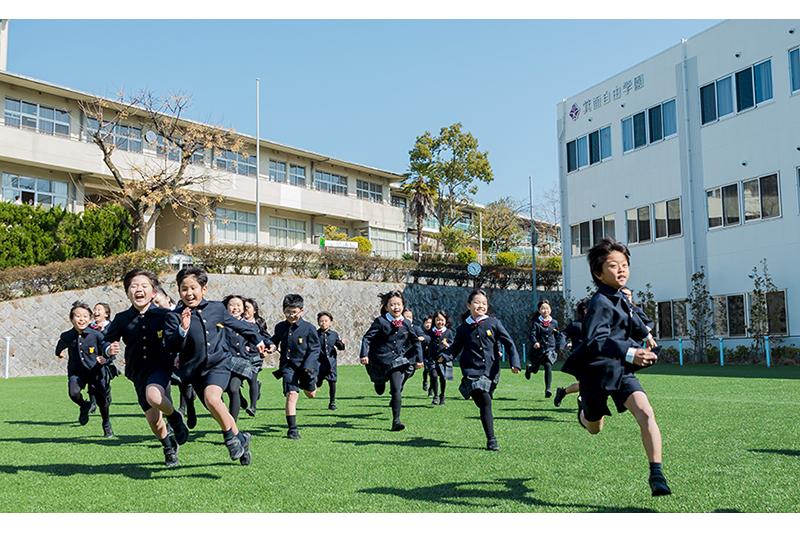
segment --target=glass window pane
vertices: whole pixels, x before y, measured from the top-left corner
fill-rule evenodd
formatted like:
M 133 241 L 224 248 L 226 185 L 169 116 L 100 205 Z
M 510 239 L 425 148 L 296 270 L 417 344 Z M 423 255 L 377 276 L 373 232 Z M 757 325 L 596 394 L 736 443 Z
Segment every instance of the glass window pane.
M 768 330 L 770 335 L 777 334 L 788 334 L 786 311 L 785 293 L 781 291 L 768 293 L 766 298 L 767 302 L 768 324 Z
M 35 190 L 35 179 L 28 177 L 19 177 L 19 185 L 20 189 L 28 190 L 32 191 Z
M 580 247 L 579 249 L 580 241 L 580 229 L 579 225 L 572 225 L 571 228 L 572 255 L 575 256 L 580 254 Z
M 49 209 L 52 205 L 52 196 L 48 194 L 37 194 L 36 204 L 42 206 Z
M 578 157 L 578 167 L 586 166 L 588 163 L 588 141 L 586 136 L 577 139 Z
M 42 179 L 38 179 L 37 181 L 37 185 L 36 189 L 37 191 L 46 192 L 51 192 L 51 182 L 48 180 Z
M 714 321 L 715 336 L 728 336 L 727 302 L 726 297 L 722 296 L 717 297 L 713 297 Z
M 604 234 L 608 237 L 615 238 L 615 215 L 607 215 L 604 219 Z
M 688 328 L 686 306 L 686 302 L 684 299 L 679 301 L 673 301 L 672 309 L 673 313 L 673 334 L 675 338 L 684 337 L 688 337 Z
M 773 99 L 773 94 L 771 70 L 771 60 L 768 60 L 759 64 L 754 67 L 755 94 L 756 104 Z
M 660 105 L 648 110 L 648 114 L 650 130 L 650 142 L 652 143 L 661 140 L 663 137 L 662 110 Z
M 638 224 L 639 242 L 646 242 L 651 240 L 650 206 L 645 206 L 638 209 Z
M 580 224 L 580 253 L 583 254 L 587 253 L 591 246 L 590 241 L 590 230 L 589 221 Z
M 725 226 L 739 224 L 740 222 L 740 215 L 738 191 L 738 184 L 733 184 L 722 188 L 723 215 Z
M 40 117 L 45 119 L 52 120 L 55 118 L 55 110 L 52 108 L 41 106 L 40 105 L 39 111 L 39 115 Z
M 667 214 L 666 201 L 662 202 L 659 202 L 653 205 L 655 224 L 656 239 L 668 236 L 667 227 Z
M 729 325 L 729 332 L 730 336 L 744 336 L 746 332 L 745 321 L 745 314 L 744 295 L 733 295 L 727 297 Z
M 646 130 L 646 126 L 645 113 L 641 112 L 633 116 L 634 138 L 634 148 L 638 148 L 645 145 L 647 143 Z
M 632 118 L 623 120 L 622 124 L 623 152 L 626 152 L 633 149 L 633 125 Z
M 714 189 L 707 192 L 707 204 L 709 228 L 718 227 L 722 225 L 722 206 L 721 189 Z
M 599 162 L 601 158 L 600 155 L 600 138 L 599 131 L 596 131 L 589 134 L 589 152 L 590 164 L 593 164 Z
M 761 208 L 761 217 L 768 218 L 780 216 L 780 206 L 779 197 L 778 178 L 776 173 L 772 175 L 760 178 Z
M 792 92 L 800 90 L 800 49 L 795 49 L 790 52 L 789 56 L 790 68 L 791 88 Z
M 718 114 L 720 118 L 734 112 L 733 84 L 732 77 L 729 76 L 725 78 L 717 81 L 717 94 Z
M 753 86 L 752 73 L 752 68 L 736 73 L 736 76 L 737 111 L 742 111 L 750 108 L 754 106 Z
M 36 116 L 38 113 L 38 105 L 23 101 L 21 107 L 21 112 L 29 115 Z
M 610 126 L 600 129 L 601 159 L 606 160 L 604 159 L 610 158 L 612 154 L 611 139 L 611 135 Z
M 592 222 L 592 235 L 593 233 L 592 244 L 594 245 L 598 243 L 603 237 L 603 218 L 599 219 L 594 219 Z
M 760 218 L 760 213 L 759 184 L 757 179 L 742 182 L 742 190 L 744 206 L 745 220 L 746 221 Z
M 680 204 L 680 199 L 675 199 L 667 202 L 667 215 L 668 235 L 673 236 L 680 235 L 682 232 L 681 211 Z
M 68 184 L 64 182 L 54 181 L 50 183 L 52 183 L 52 190 L 55 194 L 63 196 L 67 196 L 68 192 Z
M 628 243 L 634 243 L 638 242 L 638 230 L 637 213 L 635 209 L 626 211 L 626 215 L 628 236 Z
M 572 141 L 567 144 L 567 171 L 570 172 L 577 170 L 577 141 Z
M 9 98 L 5 98 L 5 107 L 6 111 L 10 111 L 19 112 L 20 110 L 20 101 L 18 100 L 13 99 Z
M 701 112 L 702 124 L 704 124 L 715 121 L 717 118 L 716 99 L 715 92 L 715 85 L 712 83 L 701 88 Z
M 665 103 L 662 105 L 664 136 L 667 137 L 677 133 L 676 99 Z
M 658 322 L 658 336 L 661 338 L 673 338 L 672 323 L 672 317 L 671 302 L 667 301 L 665 302 L 657 302 Z

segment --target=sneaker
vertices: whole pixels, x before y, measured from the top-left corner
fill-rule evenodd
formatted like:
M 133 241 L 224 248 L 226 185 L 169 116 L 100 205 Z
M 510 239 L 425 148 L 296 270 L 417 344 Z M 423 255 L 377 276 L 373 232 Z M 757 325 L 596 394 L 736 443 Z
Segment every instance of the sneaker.
M 555 395 L 554 402 L 555 407 L 559 407 L 561 404 L 567 393 L 566 394 L 566 389 L 561 387 L 558 387 Z
M 333 411 L 337 411 L 338 409 L 335 403 L 336 402 L 330 402 L 328 408 L 328 409 Z
M 424 391 L 428 391 L 428 383 L 425 381 L 423 381 L 422 386 L 422 390 Z
M 301 438 L 299 431 L 297 428 L 292 428 L 288 430 L 287 434 L 287 438 L 296 440 Z
M 176 442 L 181 445 L 187 442 L 189 434 L 189 430 L 185 424 L 182 416 L 178 410 L 179 420 L 174 424 L 173 430 Z
M 256 412 L 255 408 L 251 407 L 249 407 L 245 409 L 245 411 L 249 416 L 254 417 L 256 416 Z
M 439 397 L 435 395 L 433 397 L 432 404 L 435 405 L 439 405 Z
M 114 435 L 110 421 L 108 421 L 104 423 L 103 422 L 102 426 L 104 434 L 103 437 L 106 438 L 110 438 L 114 437 Z
M 91 405 L 89 401 L 85 401 L 83 405 L 80 408 L 79 418 L 78 421 L 81 426 L 86 425 L 89 420 L 89 411 Z
M 672 494 L 672 493 L 667 484 L 663 474 L 658 474 L 654 475 L 651 475 L 649 479 L 649 483 L 652 492 L 652 496 L 659 496 L 668 495 Z
M 90 400 L 91 404 L 89 409 L 88 412 L 90 414 L 94 414 L 96 411 L 97 406 L 95 397 L 90 395 Z
M 392 424 L 391 431 L 401 431 L 405 429 L 405 426 L 399 419 L 395 419 Z
M 378 395 L 383 395 L 385 391 L 386 387 L 385 381 L 384 383 L 374 383 L 374 388 L 375 390 Z
M 530 379 L 532 372 L 532 365 L 530 364 L 529 363 L 526 367 L 525 376 L 526 380 L 530 380 Z
M 445 399 L 444 397 L 440 395 L 439 400 L 439 404 L 440 406 L 444 406 L 445 404 Z
M 546 398 L 550 398 L 552 395 L 552 393 L 549 389 L 545 391 L 545 396 Z
M 229 451 L 230 456 L 231 460 L 239 460 L 244 453 L 244 449 L 238 435 L 235 435 L 230 438 L 225 440 L 225 444 Z
M 428 392 L 428 397 L 433 397 L 434 395 L 433 389 L 429 389 Z
M 178 466 L 179 462 L 177 457 L 179 446 L 174 439 L 170 437 L 170 439 L 172 446 L 163 448 L 165 459 L 165 466 L 169 467 L 173 467 Z
M 251 440 L 251 435 L 247 432 L 242 432 L 245 442 L 243 445 L 244 452 L 240 459 L 240 463 L 242 466 L 246 466 L 250 465 L 252 457 L 250 452 L 249 447 Z
M 490 451 L 499 451 L 500 449 L 498 442 L 496 438 L 489 438 L 487 442 L 486 449 Z
M 193 429 L 196 425 L 197 421 L 196 413 L 193 400 L 187 405 L 187 411 L 188 413 L 186 422 L 189 429 Z

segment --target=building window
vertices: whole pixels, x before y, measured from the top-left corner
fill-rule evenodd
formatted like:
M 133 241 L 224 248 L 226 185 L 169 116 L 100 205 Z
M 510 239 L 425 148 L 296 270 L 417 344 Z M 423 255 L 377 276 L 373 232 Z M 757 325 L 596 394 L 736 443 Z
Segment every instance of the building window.
M 373 254 L 386 257 L 400 258 L 405 250 L 405 233 L 386 230 L 382 229 L 370 228 L 370 240 L 373 245 Z
M 331 224 L 320 224 L 318 223 L 314 225 L 314 230 L 315 244 L 316 242 L 316 237 L 324 237 L 326 233 L 325 228 L 327 226 L 333 226 L 337 232 L 342 233 L 349 236 L 349 232 L 347 228 L 335 226 Z
M 592 245 L 596 244 L 605 237 L 615 237 L 615 214 L 610 214 L 600 218 L 577 224 L 571 226 L 572 252 L 573 256 L 581 255 L 588 252 Z
M 269 174 L 270 180 L 275 182 L 286 183 L 286 163 L 272 160 L 269 160 Z
M 567 143 L 567 171 L 571 172 L 588 165 L 592 165 L 611 158 L 611 138 L 610 125 Z
M 407 207 L 407 202 L 406 198 L 395 196 L 391 196 L 391 205 L 395 207 L 400 207 L 398 208 L 406 209 Z
M 423 228 L 431 229 L 439 232 L 440 226 L 439 221 L 435 218 L 431 217 L 423 218 Z
M 656 302 L 656 310 L 657 314 L 656 325 L 656 331 L 653 335 L 662 339 L 679 338 L 688 336 L 688 326 L 686 308 L 686 300 L 677 300 L 673 301 L 668 301 Z
M 653 204 L 653 211 L 655 223 L 655 238 L 658 239 L 668 237 L 680 236 L 682 232 L 681 213 L 680 198 L 660 202 Z
M 744 294 L 738 294 L 713 297 L 715 335 L 722 337 L 743 337 L 747 335 L 748 325 L 752 323 L 753 293 L 748 293 L 746 299 Z M 786 295 L 784 290 L 766 293 L 768 335 L 788 335 L 788 324 L 786 314 Z M 747 300 L 748 306 L 744 306 Z
M 247 212 L 221 208 L 216 208 L 216 239 L 232 242 L 245 243 L 256 243 L 256 214 Z
M 142 152 L 142 132 L 141 128 L 120 124 L 104 123 L 102 134 L 106 139 L 110 138 L 116 147 L 122 150 L 140 153 Z M 87 117 L 86 121 L 87 137 L 87 141 L 94 142 L 90 135 L 100 130 L 100 122 L 95 119 Z
M 289 184 L 297 186 L 306 186 L 306 167 L 292 164 L 290 165 Z
M 738 183 L 706 191 L 707 197 L 709 229 L 724 226 L 738 225 L 741 221 L 741 213 L 743 205 L 745 223 L 750 221 L 781 217 L 779 187 L 777 174 L 770 175 L 743 181 L 740 188 Z M 741 200 L 739 195 L 741 189 Z
M 800 48 L 795 48 L 789 52 L 790 80 L 792 94 L 793 93 L 800 91 Z
M 626 211 L 626 215 L 628 234 L 628 244 L 650 242 L 652 239 L 650 212 L 650 205 Z
M 630 117 L 623 119 L 622 124 L 623 153 L 660 141 L 677 133 L 676 100 L 672 99 L 656 105 L 644 111 L 635 114 Z
M 357 180 L 357 197 L 363 199 L 367 199 L 374 202 L 382 202 L 383 197 L 382 192 L 382 185 L 361 180 Z
M 771 67 L 771 60 L 766 60 L 701 87 L 700 91 L 701 117 L 702 124 L 710 123 L 736 112 L 741 112 L 752 108 L 764 102 L 772 100 L 773 94 Z
M 298 220 L 270 216 L 269 221 L 270 244 L 274 246 L 285 247 L 292 247 L 300 243 L 306 242 L 306 222 Z
M 24 204 L 49 208 L 57 205 L 67 210 L 68 192 L 69 188 L 67 183 L 53 180 L 2 173 L 2 192 L 4 201 L 17 204 Z
M 215 149 L 214 153 L 215 161 L 215 167 L 234 174 L 256 176 L 256 157 L 241 153 L 236 153 L 229 150 Z
M 5 125 L 14 126 L 33 130 L 38 132 L 63 136 L 69 136 L 70 130 L 69 113 L 65 110 L 41 105 L 11 98 L 5 98 Z
M 346 177 L 324 172 L 316 171 L 315 176 L 315 189 L 331 193 L 344 195 L 348 195 L 348 185 Z
M 766 298 L 768 318 L 768 333 L 771 335 L 788 335 L 788 325 L 786 313 L 786 297 L 785 290 L 767 293 Z
M 171 141 L 168 144 L 163 136 L 159 135 L 157 141 L 156 150 L 158 156 L 167 158 L 172 161 L 179 162 L 181 159 L 181 150 L 175 143 Z M 204 165 L 205 161 L 204 149 L 200 149 L 191 155 L 190 164 Z

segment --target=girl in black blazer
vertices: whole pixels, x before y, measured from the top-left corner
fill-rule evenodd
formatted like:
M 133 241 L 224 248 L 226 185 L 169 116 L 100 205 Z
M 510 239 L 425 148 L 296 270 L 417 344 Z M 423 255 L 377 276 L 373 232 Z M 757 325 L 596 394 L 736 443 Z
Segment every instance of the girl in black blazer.
M 426 359 L 432 362 L 430 373 L 431 379 L 431 389 L 433 393 L 432 405 L 445 405 L 445 395 L 446 381 L 453 381 L 453 362 L 438 362 L 439 355 L 452 345 L 456 334 L 452 329 L 452 323 L 448 314 L 442 310 L 438 310 L 433 316 L 434 327 L 430 331 L 430 342 Z
M 531 375 L 538 372 L 539 367 L 543 365 L 545 372 L 545 398 L 551 397 L 552 367 L 557 358 L 557 349 L 564 349 L 564 335 L 559 329 L 559 325 L 556 319 L 551 316 L 552 309 L 549 300 L 541 300 L 538 305 L 530 320 L 531 328 L 530 338 L 532 344 L 531 363 L 527 365 L 525 376 L 529 380 Z

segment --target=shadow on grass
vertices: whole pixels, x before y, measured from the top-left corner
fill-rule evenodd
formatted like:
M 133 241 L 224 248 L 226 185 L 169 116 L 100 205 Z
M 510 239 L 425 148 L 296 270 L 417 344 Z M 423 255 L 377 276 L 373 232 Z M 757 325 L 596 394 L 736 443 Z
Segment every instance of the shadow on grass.
M 488 503 L 488 500 L 505 500 L 531 506 L 556 508 L 586 512 L 635 513 L 655 512 L 651 509 L 639 507 L 616 507 L 573 503 L 552 503 L 531 496 L 533 490 L 525 487 L 526 479 L 501 479 L 496 481 L 472 481 L 460 483 L 444 483 L 431 486 L 408 489 L 393 487 L 379 487 L 357 491 L 368 494 L 379 494 L 396 496 L 407 500 L 446 504 L 462 507 L 468 512 L 474 512 L 475 508 L 481 507 L 487 510 L 498 507 L 498 503 Z
M 384 411 L 373 412 L 375 413 L 355 414 L 340 414 L 340 411 L 337 411 L 335 415 L 333 412 L 325 413 L 304 413 L 305 416 L 324 417 L 331 417 L 347 419 L 365 419 L 380 416 Z
M 116 447 L 120 445 L 135 445 L 144 443 L 148 443 L 161 446 L 160 444 L 154 437 L 139 435 L 116 435 L 112 438 L 104 438 L 99 432 L 96 437 L 88 436 L 63 438 L 43 437 L 8 438 L 0 439 L 0 443 L 9 442 L 17 442 L 23 444 L 92 444 L 106 446 Z
M 761 453 L 768 453 L 784 455 L 791 456 L 800 456 L 800 450 L 780 449 L 749 449 L 748 451 L 752 452 Z
M 446 441 L 439 440 L 420 437 L 415 437 L 405 441 L 398 441 L 350 440 L 341 440 L 336 442 L 344 444 L 351 444 L 355 446 L 378 445 L 384 445 L 417 448 L 437 448 L 460 449 L 475 449 L 472 447 L 451 445 Z
M 190 468 L 206 468 L 210 466 L 222 466 L 223 462 L 216 465 L 204 465 L 196 467 L 179 467 L 167 469 L 162 463 L 152 463 L 148 465 L 140 464 L 120 463 L 118 464 L 95 465 L 85 464 L 62 464 L 15 466 L 0 465 L 0 472 L 8 474 L 16 474 L 23 471 L 40 473 L 53 476 L 66 477 L 77 475 L 97 474 L 120 475 L 133 480 L 140 480 L 161 479 L 168 476 L 154 475 L 158 474 L 175 474 L 180 477 L 187 477 L 216 480 L 221 479 L 221 476 L 204 472 L 191 473 Z M 226 467 L 230 463 L 225 463 Z
M 745 378 L 776 379 L 800 379 L 800 366 L 788 366 L 784 365 L 767 367 L 763 365 L 750 365 L 728 364 L 724 366 L 709 364 L 686 364 L 682 366 L 678 364 L 664 364 L 655 365 L 637 374 L 642 375 L 652 374 L 659 375 L 710 377 Z

